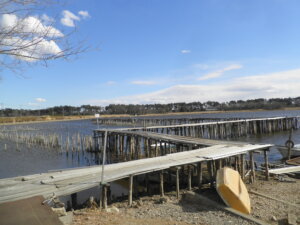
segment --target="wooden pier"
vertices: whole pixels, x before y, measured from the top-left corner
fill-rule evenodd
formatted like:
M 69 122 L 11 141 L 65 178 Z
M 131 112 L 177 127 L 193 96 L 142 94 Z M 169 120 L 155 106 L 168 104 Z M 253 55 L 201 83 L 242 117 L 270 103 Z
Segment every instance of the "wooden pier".
M 134 177 L 155 172 L 159 175 L 160 192 L 163 197 L 165 183 L 174 183 L 178 198 L 181 183 L 179 179 L 186 180 L 189 191 L 195 183 L 200 188 L 203 182 L 203 169 L 208 174 L 211 186 L 213 185 L 217 169 L 227 166 L 232 167 L 240 172 L 244 180 L 248 174 L 251 182 L 255 182 L 255 169 L 254 154 L 263 153 L 265 161 L 265 171 L 266 179 L 269 179 L 268 158 L 268 152 L 271 144 L 255 144 L 240 142 L 228 141 L 229 138 L 236 138 L 252 134 L 262 134 L 298 128 L 298 117 L 277 117 L 275 118 L 268 118 L 222 121 L 161 126 L 127 128 L 123 129 L 105 130 L 98 129 L 94 131 L 94 140 L 95 152 L 98 153 L 99 159 L 105 166 L 99 166 L 53 171 L 46 173 L 4 179 L 0 179 L 0 203 L 7 202 L 39 195 L 49 198 L 53 195 L 57 196 L 72 195 L 72 200 L 76 205 L 76 193 L 94 187 L 101 185 L 101 204 L 106 208 L 109 183 L 122 179 L 128 179 L 128 204 L 132 205 L 132 197 L 134 190 Z M 170 177 L 176 177 L 175 183 Z M 248 154 L 249 161 L 245 161 Z
M 179 175 L 178 171 L 185 165 L 201 168 L 201 163 L 208 163 L 210 169 L 209 173 L 213 181 L 217 168 L 224 166 L 230 166 L 231 161 L 225 160 L 239 155 L 243 156 L 248 153 L 252 154 L 258 151 L 267 152 L 272 145 L 266 144 L 256 144 L 254 145 L 245 143 L 236 145 L 227 144 L 223 143 L 199 149 L 170 154 L 153 158 L 142 159 L 125 162 L 106 165 L 104 167 L 104 173 L 103 180 L 101 179 L 102 167 L 98 166 L 82 168 L 63 170 L 45 173 L 4 179 L 0 179 L 0 203 L 13 201 L 39 195 L 49 198 L 53 196 L 61 196 L 68 195 L 98 186 L 102 184 L 104 188 L 110 182 L 126 178 L 129 178 L 129 204 L 131 204 L 132 194 L 132 177 L 143 174 L 151 173 L 157 171 L 166 171 L 171 168 L 176 168 L 176 189 L 179 196 Z M 239 169 L 245 175 L 245 163 L 241 162 Z M 203 173 L 198 171 L 197 179 L 201 182 Z M 252 166 L 253 181 L 255 174 Z M 244 160 L 244 157 L 240 157 L 239 160 Z M 191 174 L 188 179 L 192 179 Z M 266 168 L 266 177 L 268 172 Z M 163 186 L 160 191 L 163 192 Z M 164 181 L 161 182 L 162 186 Z

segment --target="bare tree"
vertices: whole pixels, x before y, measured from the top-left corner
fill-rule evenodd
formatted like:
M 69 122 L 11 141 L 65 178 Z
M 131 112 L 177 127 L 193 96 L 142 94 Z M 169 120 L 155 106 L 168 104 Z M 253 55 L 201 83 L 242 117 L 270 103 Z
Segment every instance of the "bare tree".
M 0 68 L 7 69 L 7 68 L 16 72 L 23 68 L 25 64 L 31 65 L 33 64 L 40 63 L 47 65 L 47 61 L 62 58 L 67 58 L 86 50 L 83 46 L 81 42 L 71 43 L 69 38 L 75 30 L 66 34 L 55 27 L 56 23 L 54 19 L 45 15 L 47 14 L 39 15 L 42 11 L 41 9 L 47 6 L 44 4 L 58 4 L 58 2 L 54 2 L 51 0 L 0 0 Z

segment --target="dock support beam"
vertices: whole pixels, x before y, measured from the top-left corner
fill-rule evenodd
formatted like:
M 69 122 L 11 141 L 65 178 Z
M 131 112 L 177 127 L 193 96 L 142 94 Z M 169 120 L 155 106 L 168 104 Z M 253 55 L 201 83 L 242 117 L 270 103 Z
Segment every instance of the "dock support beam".
M 200 161 L 198 164 L 197 170 L 198 169 L 197 173 L 198 181 L 198 188 L 200 189 L 202 187 L 203 177 L 203 173 L 202 164 Z
M 71 193 L 71 200 L 72 208 L 75 209 L 77 208 L 77 193 L 73 193 L 72 195 Z
M 246 155 L 242 154 L 240 160 L 241 158 L 241 176 L 243 180 L 245 177 L 245 156 Z
M 108 200 L 107 195 L 107 184 L 103 184 L 102 187 L 102 199 L 103 209 L 107 209 L 107 198 Z
M 192 165 L 188 165 L 188 190 L 191 191 L 192 189 Z
M 265 167 L 265 174 L 267 182 L 269 179 L 269 169 L 268 156 L 268 152 L 267 151 L 269 150 L 265 149 L 264 152 Z
M 161 197 L 164 197 L 164 180 L 163 171 L 160 171 L 159 176 L 160 174 L 160 193 Z
M 179 184 L 179 173 L 180 167 L 176 167 L 176 196 L 178 200 L 179 198 L 179 187 L 180 189 Z
M 210 178 L 210 186 L 213 187 L 214 179 L 214 172 L 213 165 L 213 161 L 208 161 L 207 163 L 207 167 Z
M 254 183 L 255 181 L 255 173 L 254 158 L 254 154 L 252 150 L 250 153 L 250 159 L 251 173 L 250 179 L 251 183 Z
M 133 175 L 130 175 L 129 178 L 129 185 L 128 192 L 129 190 L 128 197 L 128 205 L 131 206 L 132 206 L 132 201 L 133 187 Z

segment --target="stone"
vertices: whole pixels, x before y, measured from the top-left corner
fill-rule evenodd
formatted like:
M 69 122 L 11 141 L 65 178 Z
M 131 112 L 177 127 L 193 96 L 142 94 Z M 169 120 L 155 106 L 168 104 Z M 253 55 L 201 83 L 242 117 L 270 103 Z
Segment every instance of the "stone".
M 158 204 L 163 204 L 169 202 L 169 198 L 165 196 L 164 197 L 160 197 L 156 202 Z
M 288 225 L 297 225 L 297 216 L 295 214 L 289 213 L 288 214 Z
M 274 216 L 273 215 L 271 219 L 274 221 L 277 221 L 277 218 Z
M 70 211 L 69 213 L 68 211 L 66 216 L 63 216 L 59 217 L 59 220 L 65 225 L 70 225 L 72 223 L 73 217 L 73 212 Z
M 62 216 L 66 216 L 67 215 L 66 211 L 64 207 L 59 207 L 61 208 L 51 208 L 53 212 L 55 212 L 59 217 Z
M 113 206 L 111 208 L 107 208 L 105 211 L 109 213 L 119 213 L 120 211 L 117 207 Z
M 137 202 L 137 206 L 139 206 L 139 207 L 143 205 L 143 204 L 142 200 L 138 200 Z

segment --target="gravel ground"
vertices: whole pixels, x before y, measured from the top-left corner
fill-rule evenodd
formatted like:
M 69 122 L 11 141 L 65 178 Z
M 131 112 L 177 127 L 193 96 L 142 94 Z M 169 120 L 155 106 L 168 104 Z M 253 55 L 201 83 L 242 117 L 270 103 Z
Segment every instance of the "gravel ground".
M 88 224 L 86 225 L 99 224 L 103 225 L 110 224 L 143 224 L 156 225 L 163 224 L 172 225 L 176 224 L 181 225 L 189 224 L 210 225 L 251 225 L 256 223 L 251 222 L 229 213 L 212 207 L 202 202 L 198 204 L 194 204 L 181 200 L 177 200 L 174 193 L 168 193 L 164 199 L 159 196 L 143 197 L 134 202 L 134 206 L 128 209 L 126 201 L 121 203 L 115 203 L 109 206 L 118 208 L 119 212 L 117 213 L 104 212 L 97 209 L 84 209 L 76 212 L 73 219 L 73 225 Z M 299 208 L 293 207 L 281 202 L 256 195 L 257 194 L 250 194 L 252 209 L 251 215 L 255 218 L 265 221 L 268 224 L 278 224 L 282 225 L 287 224 L 287 215 L 290 213 L 300 216 Z M 292 203 L 300 205 L 300 179 L 287 178 L 282 181 L 271 179 L 270 181 L 258 180 L 253 184 L 248 185 L 248 190 L 254 191 L 279 199 Z M 210 190 L 201 193 L 214 200 L 222 203 L 214 190 Z M 296 223 L 300 224 L 300 217 Z

